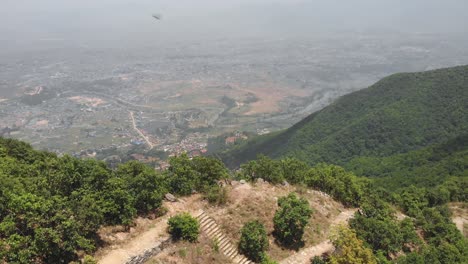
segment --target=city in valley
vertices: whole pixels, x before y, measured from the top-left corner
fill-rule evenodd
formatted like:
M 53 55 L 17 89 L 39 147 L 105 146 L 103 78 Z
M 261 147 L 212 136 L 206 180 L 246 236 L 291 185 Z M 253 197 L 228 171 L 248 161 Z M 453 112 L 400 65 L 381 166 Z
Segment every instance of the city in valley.
M 168 45 L 130 51 L 118 48 L 101 48 L 82 47 L 71 49 L 43 48 L 37 52 L 4 54 L 0 63 L 0 136 L 21 139 L 40 149 L 83 157 L 94 157 L 109 161 L 120 161 L 129 157 L 150 163 L 157 167 L 164 167 L 167 157 L 185 152 L 191 155 L 201 155 L 209 151 L 207 144 L 210 138 L 221 136 L 226 145 L 249 137 L 286 128 L 343 95 L 368 86 L 383 77 L 396 72 L 425 70 L 455 65 L 468 59 L 468 51 L 461 40 L 444 41 L 438 36 L 427 34 L 408 35 L 393 33 L 380 34 L 359 32 L 355 34 L 328 35 L 315 38 L 264 39 L 248 38 L 243 40 L 219 39 L 209 42 L 178 42 Z

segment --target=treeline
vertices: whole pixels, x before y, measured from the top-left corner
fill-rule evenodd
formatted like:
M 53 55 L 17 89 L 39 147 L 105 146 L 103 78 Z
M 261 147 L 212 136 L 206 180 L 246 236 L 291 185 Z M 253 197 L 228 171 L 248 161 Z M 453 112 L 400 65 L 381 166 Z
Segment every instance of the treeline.
M 360 208 L 350 223 L 351 231 L 341 231 L 342 235 L 352 237 L 354 233 L 358 239 L 351 243 L 336 237 L 336 248 L 345 245 L 346 249 L 338 250 L 332 255 L 325 258 L 315 258 L 311 263 L 389 263 L 393 262 L 402 263 L 468 263 L 468 242 L 451 221 L 451 215 L 446 204 L 450 201 L 460 201 L 467 202 L 466 189 L 466 182 L 464 178 L 450 179 L 432 188 L 420 188 L 413 186 L 402 188 L 397 192 L 390 192 L 383 188 L 378 186 L 370 179 L 358 177 L 338 166 L 322 164 L 312 167 L 296 159 L 273 160 L 265 156 L 261 156 L 256 160 L 251 161 L 241 166 L 240 177 L 253 181 L 260 178 L 275 184 L 287 182 L 306 186 L 327 193 L 347 206 Z M 369 254 L 363 254 L 367 262 L 358 262 L 364 260 L 355 257 L 365 251 L 361 247 L 361 242 L 367 248 L 372 250 L 373 260 L 368 260 Z M 396 209 L 405 214 L 403 219 L 398 219 Z
M 394 155 L 387 157 L 363 157 L 355 158 L 345 165 L 345 168 L 352 171 L 358 175 L 374 178 L 377 185 L 384 186 L 388 190 L 396 190 L 414 185 L 418 187 L 427 187 L 431 188 L 443 184 L 446 190 L 451 190 L 453 185 L 461 184 L 465 188 L 461 188 L 461 193 L 454 194 L 458 197 L 449 197 L 453 201 L 462 200 L 468 200 L 468 134 L 464 134 L 441 144 L 402 154 Z
M 85 254 L 90 254 L 102 243 L 96 233 L 102 225 L 123 225 L 130 227 L 135 216 L 164 211 L 161 206 L 164 193 L 170 192 L 177 195 L 188 195 L 194 191 L 211 193 L 218 188 L 217 181 L 230 175 L 223 164 L 217 160 L 200 157 L 191 160 L 185 155 L 170 159 L 171 168 L 162 174 L 145 165 L 134 161 L 120 165 L 117 169 L 111 170 L 102 162 L 94 160 L 81 160 L 67 156 L 59 157 L 51 153 L 35 151 L 28 144 L 14 140 L 0 138 L 0 262 L 15 263 L 67 263 L 77 260 Z
M 333 198 L 341 202 L 347 206 L 359 206 L 364 196 L 371 185 L 371 181 L 365 178 L 360 178 L 338 166 L 332 165 L 322 164 L 312 167 L 297 159 L 291 158 L 280 160 L 274 160 L 264 156 L 259 156 L 257 160 L 253 160 L 241 165 L 240 177 L 253 181 L 259 178 L 274 184 L 282 183 L 285 181 L 292 184 L 302 185 L 314 189 L 330 194 Z

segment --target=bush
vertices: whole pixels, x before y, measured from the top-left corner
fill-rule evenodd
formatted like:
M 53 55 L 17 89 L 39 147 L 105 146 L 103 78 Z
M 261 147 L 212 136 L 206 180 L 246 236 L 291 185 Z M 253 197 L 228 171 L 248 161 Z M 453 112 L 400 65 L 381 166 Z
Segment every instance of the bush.
M 259 262 L 263 259 L 263 253 L 267 250 L 269 245 L 266 231 L 264 226 L 260 222 L 256 221 L 247 222 L 243 227 L 241 231 L 241 236 L 239 244 L 239 251 L 252 261 Z
M 264 254 L 260 263 L 263 264 L 278 264 L 278 262 L 271 259 L 266 255 Z
M 334 253 L 330 257 L 329 263 L 334 264 L 362 263 L 373 264 L 377 264 L 375 257 L 372 252 L 372 250 L 364 246 L 364 242 L 357 237 L 355 232 L 352 230 L 342 226 L 339 226 L 336 231 L 336 233 L 332 235 L 331 239 L 333 244 L 336 249 Z
M 216 185 L 208 189 L 205 194 L 205 198 L 207 199 L 210 204 L 222 205 L 226 204 L 228 198 L 227 194 L 227 190 L 224 188 Z
M 311 259 L 311 264 L 325 264 L 327 263 L 322 257 L 316 256 L 315 257 Z
M 281 197 L 278 201 L 279 208 L 276 212 L 273 220 L 274 222 L 274 234 L 277 240 L 286 246 L 295 246 L 302 242 L 302 237 L 304 233 L 304 230 L 311 216 L 312 212 L 308 202 L 302 198 L 298 198 L 293 192 L 286 197 Z
M 89 255 L 86 255 L 83 260 L 83 264 L 95 264 L 99 263 L 95 260 L 95 258 Z
M 199 233 L 199 224 L 197 220 L 187 213 L 183 213 L 170 218 L 168 222 L 169 228 L 169 232 L 173 238 L 173 239 L 178 240 L 182 239 L 191 242 L 197 241 Z

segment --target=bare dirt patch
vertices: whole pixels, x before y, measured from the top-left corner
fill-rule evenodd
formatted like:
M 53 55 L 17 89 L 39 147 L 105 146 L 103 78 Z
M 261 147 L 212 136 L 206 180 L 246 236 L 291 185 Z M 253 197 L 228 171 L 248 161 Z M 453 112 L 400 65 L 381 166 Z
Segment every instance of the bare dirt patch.
M 465 237 L 468 237 L 468 203 L 452 203 L 448 205 L 452 212 L 452 220 L 460 231 Z
M 250 104 L 250 110 L 243 115 L 253 115 L 267 113 L 273 113 L 281 111 L 279 104 L 282 100 L 288 97 L 293 96 L 307 96 L 307 91 L 289 87 L 279 87 L 273 84 L 269 83 L 260 83 L 256 85 L 244 88 L 234 84 L 230 84 L 237 89 L 246 93 L 251 93 L 255 95 L 258 99 L 258 101 Z
M 88 106 L 95 107 L 96 107 L 105 103 L 104 99 L 96 98 L 81 96 L 75 96 L 67 98 L 77 103 L 84 104 Z

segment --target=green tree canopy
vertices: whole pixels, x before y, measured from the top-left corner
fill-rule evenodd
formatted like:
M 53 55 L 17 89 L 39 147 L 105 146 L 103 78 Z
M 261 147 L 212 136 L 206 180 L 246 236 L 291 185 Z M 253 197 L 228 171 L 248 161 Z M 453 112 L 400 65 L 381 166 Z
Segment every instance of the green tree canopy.
M 200 231 L 200 227 L 197 219 L 196 219 L 187 213 L 183 213 L 170 218 L 168 222 L 169 230 L 168 230 L 172 237 L 176 240 L 185 240 L 191 242 L 197 241 Z
M 276 212 L 273 220 L 274 222 L 274 234 L 277 240 L 286 246 L 293 246 L 297 245 L 302 241 L 302 237 L 304 233 L 304 230 L 312 214 L 312 210 L 307 200 L 297 197 L 295 193 L 290 193 L 288 196 L 279 198 L 278 203 L 279 208 Z
M 264 252 L 268 249 L 269 245 L 267 234 L 264 226 L 258 221 L 252 221 L 246 223 L 241 230 L 241 237 L 239 243 L 239 252 L 244 255 L 251 260 L 256 262 L 260 262 L 264 256 Z

